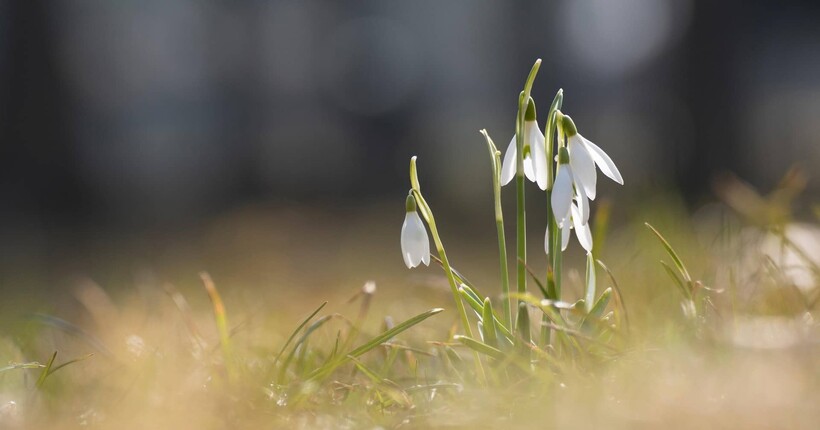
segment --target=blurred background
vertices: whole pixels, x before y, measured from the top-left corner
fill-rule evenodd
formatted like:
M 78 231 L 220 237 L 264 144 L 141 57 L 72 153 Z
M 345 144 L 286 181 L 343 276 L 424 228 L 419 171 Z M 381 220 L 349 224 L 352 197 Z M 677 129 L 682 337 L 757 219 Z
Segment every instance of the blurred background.
M 533 93 L 543 115 L 558 87 L 565 90 L 564 111 L 573 117 L 584 135 L 605 148 L 622 170 L 627 185 L 619 188 L 607 181 L 599 195 L 612 196 L 621 206 L 663 193 L 682 196 L 678 204 L 692 210 L 712 198 L 715 176 L 728 170 L 767 190 L 796 162 L 809 173 L 808 195 L 820 191 L 820 111 L 820 3 L 813 1 L 605 0 L 541 2 L 431 1 L 201 1 L 0 0 L 0 289 L 56 287 L 75 276 L 90 276 L 104 285 L 128 279 L 174 278 L 169 272 L 188 271 L 189 282 L 197 282 L 196 271 L 207 269 L 243 285 L 276 281 L 312 283 L 342 282 L 347 270 L 352 283 L 403 270 L 398 243 L 410 156 L 418 154 L 423 186 L 450 237 L 480 230 L 487 238 L 485 251 L 459 250 L 494 256 L 488 152 L 478 130 L 485 127 L 503 149 L 512 135 L 517 96 L 535 58 L 544 59 Z

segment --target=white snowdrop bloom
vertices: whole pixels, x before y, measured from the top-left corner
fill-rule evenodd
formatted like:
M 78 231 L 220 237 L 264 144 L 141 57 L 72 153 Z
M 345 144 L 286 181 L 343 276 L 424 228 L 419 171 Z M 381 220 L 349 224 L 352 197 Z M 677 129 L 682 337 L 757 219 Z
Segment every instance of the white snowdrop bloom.
M 411 193 L 406 200 L 406 215 L 401 232 L 401 249 L 405 264 L 409 268 L 413 268 L 422 263 L 429 266 L 430 256 L 429 238 L 425 226 L 417 212 L 415 199 Z
M 561 251 L 566 250 L 570 240 L 571 230 L 575 230 L 576 236 L 580 244 L 588 253 L 592 251 L 593 244 L 591 231 L 587 222 L 584 222 L 580 209 L 575 203 L 570 203 L 570 221 L 565 220 L 559 227 L 561 234 Z M 545 252 L 549 255 L 549 227 L 545 234 Z
M 594 200 L 596 196 L 596 185 L 597 179 L 596 166 L 608 177 L 623 186 L 622 176 L 612 160 L 602 149 L 578 133 L 575 124 L 569 116 L 563 115 L 562 120 L 562 126 L 567 138 L 571 166 L 577 188 L 583 188 L 585 194 L 590 200 Z
M 523 130 L 524 136 L 524 175 L 531 181 L 537 183 L 542 190 L 546 190 L 547 182 L 547 171 L 545 145 L 545 137 L 539 128 L 537 123 L 534 103 L 531 100 L 526 110 Z M 516 138 L 514 134 L 506 151 L 502 164 L 501 177 L 501 184 L 506 185 L 512 180 L 516 173 L 516 165 L 517 151 Z
M 575 192 L 574 187 L 574 172 L 570 163 L 569 153 L 566 148 L 560 148 L 558 155 L 558 167 L 556 176 L 551 195 L 551 202 L 552 210 L 558 225 L 560 226 L 570 217 L 570 209 Z M 585 207 L 588 206 L 584 199 L 579 199 L 585 202 L 580 204 Z M 588 208 L 583 211 L 588 215 Z

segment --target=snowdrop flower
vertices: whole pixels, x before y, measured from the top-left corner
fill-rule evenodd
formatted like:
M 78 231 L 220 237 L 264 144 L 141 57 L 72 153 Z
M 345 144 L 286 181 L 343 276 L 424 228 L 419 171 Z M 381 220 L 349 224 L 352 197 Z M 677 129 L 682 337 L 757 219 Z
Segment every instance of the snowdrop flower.
M 569 116 L 563 115 L 561 119 L 562 128 L 567 137 L 570 160 L 574 180 L 577 188 L 582 188 L 587 197 L 591 200 L 595 200 L 597 178 L 595 165 L 608 177 L 623 186 L 623 180 L 621 175 L 611 158 L 599 147 L 578 133 L 575 124 Z
M 551 204 L 553 213 L 559 227 L 569 220 L 572 205 L 574 199 L 578 210 L 578 220 L 583 224 L 587 224 L 589 216 L 589 202 L 583 188 L 577 184 L 575 172 L 570 160 L 571 160 L 569 153 L 566 148 L 560 148 L 558 154 L 558 167 L 556 177 L 551 194 Z
M 417 212 L 415 199 L 411 192 L 406 199 L 406 215 L 401 232 L 401 249 L 405 264 L 409 268 L 413 268 L 422 263 L 429 266 L 430 256 L 429 238 L 425 226 Z
M 579 242 L 587 252 L 591 252 L 593 246 L 591 232 L 588 224 L 589 214 L 589 203 L 582 187 L 576 185 L 574 174 L 569 153 L 566 148 L 560 148 L 558 155 L 558 169 L 557 174 L 551 195 L 551 205 L 557 224 L 561 231 L 562 237 L 562 251 L 567 248 L 570 237 L 570 230 L 574 229 Z M 545 236 L 545 250 L 549 255 L 549 227 Z
M 574 229 L 579 243 L 588 253 L 592 251 L 593 245 L 591 230 L 588 223 L 582 223 L 583 219 L 581 215 L 580 210 L 576 204 L 572 202 L 570 212 L 570 216 L 571 222 L 565 222 L 560 226 L 561 234 L 561 250 L 565 251 L 569 243 L 571 230 Z M 545 235 L 545 252 L 549 255 L 549 228 L 547 228 Z
M 536 119 L 536 112 L 534 102 L 530 99 L 525 114 L 525 118 L 523 130 L 524 136 L 524 174 L 531 182 L 536 182 L 542 190 L 546 190 L 547 182 L 547 173 L 545 143 L 545 137 L 538 127 Z M 517 161 L 517 149 L 516 138 L 514 135 L 508 147 L 502 164 L 501 177 L 501 184 L 506 185 L 512 180 L 516 173 Z

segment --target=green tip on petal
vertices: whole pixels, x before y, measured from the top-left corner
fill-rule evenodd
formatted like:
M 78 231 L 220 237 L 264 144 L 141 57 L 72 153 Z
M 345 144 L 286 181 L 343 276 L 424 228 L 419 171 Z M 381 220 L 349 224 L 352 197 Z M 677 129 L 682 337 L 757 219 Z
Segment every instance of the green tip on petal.
M 568 148 L 562 147 L 560 149 L 559 147 L 558 158 L 559 164 L 568 164 L 569 162 L 569 153 L 567 149 Z
M 406 212 L 415 212 L 417 208 L 416 200 L 415 199 L 411 191 L 408 195 L 406 199 Z
M 577 134 L 577 128 L 574 123 L 572 119 L 567 115 L 563 115 L 561 119 L 561 125 L 567 137 L 573 136 Z
M 525 121 L 536 121 L 536 109 L 534 101 L 531 97 L 528 102 L 527 107 L 525 113 Z

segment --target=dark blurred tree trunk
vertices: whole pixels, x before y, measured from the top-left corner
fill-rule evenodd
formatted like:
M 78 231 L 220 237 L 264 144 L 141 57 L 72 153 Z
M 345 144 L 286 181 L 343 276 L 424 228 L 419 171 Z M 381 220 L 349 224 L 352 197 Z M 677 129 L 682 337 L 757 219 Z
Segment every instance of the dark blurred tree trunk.
M 6 210 L 13 208 L 28 213 L 53 213 L 60 214 L 77 207 L 78 189 L 76 170 L 64 117 L 65 93 L 59 77 L 57 54 L 48 3 L 44 0 L 8 1 L 4 10 L 2 37 L 5 44 L 0 62 L 4 69 L 0 75 L 0 168 L 0 197 Z
M 715 174 L 726 170 L 737 171 L 741 165 L 738 160 L 740 146 L 737 123 L 738 119 L 735 80 L 738 76 L 734 69 L 736 62 L 735 53 L 744 47 L 738 46 L 745 16 L 750 7 L 737 0 L 719 1 L 702 0 L 694 3 L 691 28 L 688 33 L 687 48 L 684 64 L 690 70 L 682 75 L 688 77 L 682 84 L 687 103 L 692 112 L 694 134 L 692 143 L 672 150 L 691 151 L 687 154 L 675 153 L 673 158 L 684 161 L 676 168 L 676 181 L 691 203 L 710 193 L 712 180 Z

